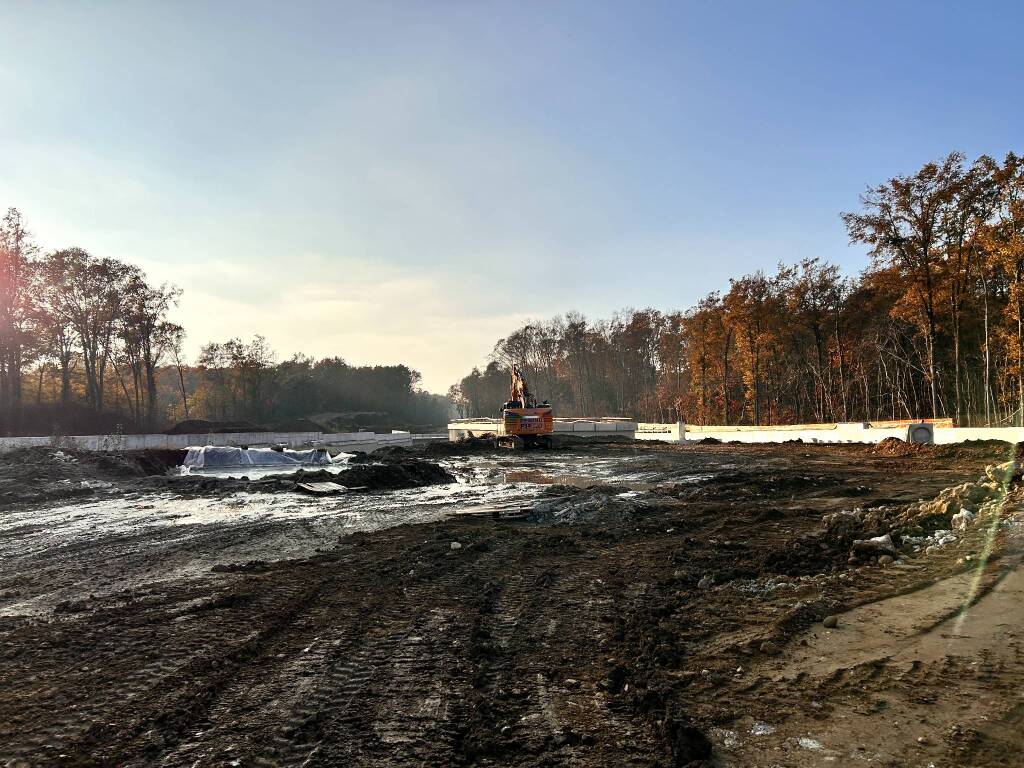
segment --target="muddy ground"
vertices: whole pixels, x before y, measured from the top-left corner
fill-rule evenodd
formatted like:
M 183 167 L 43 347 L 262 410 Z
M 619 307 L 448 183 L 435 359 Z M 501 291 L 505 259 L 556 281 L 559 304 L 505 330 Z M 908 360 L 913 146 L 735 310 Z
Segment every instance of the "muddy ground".
M 1024 746 L 1024 578 L 1020 570 L 1021 504 L 1014 472 L 984 469 L 1011 458 L 1009 446 L 994 444 L 906 451 L 853 446 L 651 446 L 570 447 L 553 458 L 496 459 L 446 448 L 426 457 L 463 479 L 460 501 L 436 520 L 354 532 L 339 522 L 349 505 L 379 502 L 374 519 L 395 518 L 430 489 L 328 500 L 312 518 L 293 505 L 276 515 L 147 523 L 146 510 L 233 502 L 236 487 L 175 488 L 149 478 L 162 458 L 73 456 L 55 469 L 43 454 L 0 459 L 0 517 L 15 521 L 0 532 L 0 762 L 10 765 L 151 765 L 810 766 L 814 765 L 957 766 L 1021 765 Z M 505 503 L 487 507 L 487 487 L 466 482 L 493 469 L 487 460 L 501 464 Z M 889 532 L 895 551 L 850 557 L 854 542 Z M 136 508 L 130 524 L 105 528 L 101 510 L 126 501 Z M 965 481 L 954 505 L 918 505 Z M 943 533 L 961 506 L 978 513 L 958 531 Z M 80 528 L 61 527 L 79 503 L 92 505 Z M 596 483 L 586 472 L 608 466 Z

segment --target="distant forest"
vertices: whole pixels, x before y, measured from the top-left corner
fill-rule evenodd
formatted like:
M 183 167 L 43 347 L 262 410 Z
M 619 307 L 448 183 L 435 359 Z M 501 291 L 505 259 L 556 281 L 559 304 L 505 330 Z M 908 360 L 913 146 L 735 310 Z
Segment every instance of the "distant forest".
M 450 389 L 449 396 L 463 416 L 493 415 L 508 393 L 507 368 L 512 361 L 521 363 L 536 396 L 552 400 L 557 415 L 623 415 L 649 421 L 684 421 L 696 424 L 764 424 L 952 417 L 961 425 L 1024 425 L 1024 160 L 1010 153 L 1001 163 L 984 155 L 968 165 L 963 154 L 955 153 L 908 176 L 897 176 L 864 192 L 859 210 L 840 214 L 852 243 L 867 246 L 871 262 L 857 278 L 843 277 L 837 267 L 814 258 L 779 267 L 774 275 L 759 271 L 730 281 L 728 290 L 709 294 L 687 311 L 626 310 L 607 320 L 591 321 L 577 313 L 527 324 L 496 344 L 487 367 L 475 370 Z
M 447 398 L 421 391 L 419 373 L 403 365 L 362 367 L 349 365 L 339 357 L 317 360 L 298 355 L 280 363 L 263 338 L 206 344 L 194 366 L 183 362 L 181 352 L 184 330 L 167 318 L 181 291 L 170 285 L 153 286 L 139 268 L 111 258 L 95 257 L 79 247 L 40 253 L 18 210 L 11 208 L 0 223 L 0 435 L 160 430 L 182 420 L 232 421 L 268 426 L 313 418 L 327 428 L 343 429 L 444 424 L 450 408 Z

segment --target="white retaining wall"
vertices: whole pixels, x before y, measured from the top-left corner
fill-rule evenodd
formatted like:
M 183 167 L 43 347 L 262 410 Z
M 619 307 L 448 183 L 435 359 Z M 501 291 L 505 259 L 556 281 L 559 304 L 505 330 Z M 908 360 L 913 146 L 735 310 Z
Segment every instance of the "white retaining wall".
M 806 443 L 876 443 L 888 437 L 894 437 L 908 441 L 908 431 L 907 427 L 885 428 L 875 428 L 863 423 L 848 423 L 806 428 L 768 427 L 763 428 L 706 426 L 702 427 L 687 427 L 685 431 L 685 442 L 694 442 L 710 437 L 726 442 L 735 441 L 746 443 L 776 443 L 797 440 L 801 440 Z
M 58 448 L 62 447 L 103 451 L 123 451 L 149 449 L 182 449 L 192 446 L 214 445 L 219 446 L 261 446 L 282 444 L 294 449 L 316 445 L 335 447 L 345 451 L 372 451 L 385 446 L 411 447 L 415 441 L 444 439 L 444 435 L 413 436 L 409 432 L 396 432 L 389 434 L 377 434 L 369 432 L 342 433 L 292 432 L 215 433 L 171 435 L 158 434 L 37 437 L 0 437 L 0 453 L 22 447 L 40 446 Z
M 908 427 L 873 427 L 867 423 L 824 425 L 820 428 L 792 429 L 783 426 L 759 429 L 748 427 L 717 427 L 713 426 L 685 428 L 685 442 L 695 442 L 707 437 L 714 437 L 724 442 L 733 441 L 748 443 L 777 443 L 800 438 L 804 442 L 833 443 L 877 443 L 888 437 L 895 437 L 908 442 L 931 442 L 935 444 L 954 444 L 974 440 L 994 440 L 1012 443 L 1024 442 L 1024 428 L 1016 427 L 971 428 L 957 427 L 932 427 L 926 424 L 912 424 Z
M 954 427 L 934 429 L 934 443 L 941 444 L 959 443 L 970 440 L 997 440 L 1012 443 L 1024 442 L 1024 428 L 1016 427 L 971 428 Z
M 937 444 L 950 444 L 973 440 L 998 440 L 1010 443 L 1024 442 L 1024 427 L 976 428 L 938 427 L 928 424 L 913 424 L 909 426 L 876 427 L 863 422 L 830 424 L 763 427 L 737 426 L 688 426 L 683 423 L 640 423 L 617 419 L 554 419 L 555 433 L 616 434 L 629 435 L 638 440 L 657 440 L 676 443 L 694 443 L 709 437 L 725 442 L 760 443 L 775 443 L 798 440 L 808 443 L 877 443 L 891 436 L 909 442 L 933 442 Z M 503 433 L 503 423 L 497 419 L 462 419 L 448 424 L 448 438 L 454 441 L 464 437 Z
M 685 439 L 685 422 L 667 423 L 646 423 L 640 422 L 636 424 L 635 439 L 640 440 L 656 440 L 668 442 L 683 442 Z
M 637 423 L 626 419 L 578 419 L 556 418 L 553 422 L 554 433 L 570 433 L 588 435 L 622 435 L 632 438 L 637 428 Z M 489 434 L 504 434 L 503 420 L 488 418 L 479 418 L 477 419 L 459 419 L 448 424 L 448 440 L 455 441 L 469 437 L 477 437 Z

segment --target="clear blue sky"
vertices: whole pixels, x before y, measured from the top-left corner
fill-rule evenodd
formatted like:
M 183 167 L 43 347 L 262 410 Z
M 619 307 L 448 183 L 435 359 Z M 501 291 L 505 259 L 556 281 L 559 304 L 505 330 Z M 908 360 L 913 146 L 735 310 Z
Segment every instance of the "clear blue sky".
M 355 363 L 403 361 L 422 371 L 428 388 L 442 392 L 522 320 L 575 310 L 602 316 L 624 307 L 684 308 L 741 273 L 809 256 L 825 257 L 856 273 L 865 263 L 862 249 L 848 247 L 838 213 L 854 207 L 863 188 L 959 148 L 972 156 L 1024 150 L 1023 4 L 916 2 L 409 2 L 50 2 L 5 0 L 0 12 L 0 207 L 18 206 L 46 249 L 72 245 L 141 264 L 154 279 L 176 281 L 186 292 L 176 316 L 188 329 L 190 351 L 209 340 L 263 333 L 281 354 L 341 355 Z

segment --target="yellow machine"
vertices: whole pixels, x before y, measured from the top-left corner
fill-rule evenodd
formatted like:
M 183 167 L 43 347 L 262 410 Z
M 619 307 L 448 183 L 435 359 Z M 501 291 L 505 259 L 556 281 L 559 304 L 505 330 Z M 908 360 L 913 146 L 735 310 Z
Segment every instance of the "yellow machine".
M 550 447 L 553 430 L 553 421 L 552 408 L 546 400 L 538 404 L 530 392 L 526 381 L 517 365 L 513 365 L 511 375 L 510 398 L 503 407 L 502 413 L 504 426 L 504 435 L 497 440 L 501 446 L 517 449 L 536 447 Z

